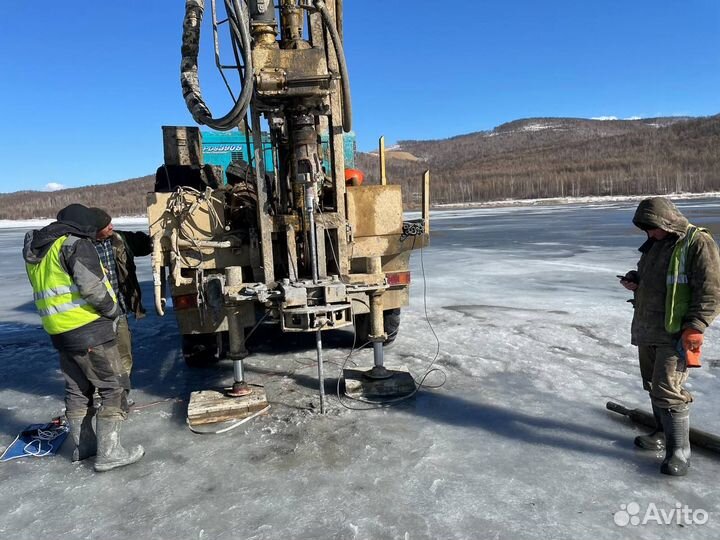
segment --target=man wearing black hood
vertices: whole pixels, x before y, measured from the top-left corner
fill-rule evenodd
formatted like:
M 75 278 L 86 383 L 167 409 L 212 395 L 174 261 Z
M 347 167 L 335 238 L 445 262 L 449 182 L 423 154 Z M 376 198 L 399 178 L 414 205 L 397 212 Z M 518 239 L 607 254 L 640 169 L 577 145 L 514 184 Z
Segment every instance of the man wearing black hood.
M 690 455 L 689 428 L 689 410 L 693 397 L 684 387 L 690 367 L 698 367 L 704 332 L 716 317 L 720 306 L 720 256 L 717 245 L 707 230 L 691 225 L 670 200 L 660 197 L 642 200 L 635 213 L 633 223 L 647 234 L 647 240 L 639 249 L 641 255 L 637 269 L 627 273 L 620 282 L 625 288 L 634 292 L 634 313 L 631 332 L 632 344 L 638 346 L 640 369 L 644 389 L 649 392 L 657 427 L 652 433 L 637 437 L 634 442 L 639 447 L 656 451 L 665 448 L 666 455 L 661 467 L 661 473 L 677 476 L 687 475 Z
M 97 455 L 95 470 L 99 472 L 136 462 L 145 454 L 141 445 L 127 451 L 121 446 L 118 437 L 121 423 L 128 414 L 127 395 L 129 380 L 123 371 L 115 338 L 115 325 L 120 312 L 119 305 L 93 244 L 98 228 L 95 214 L 82 205 L 72 204 L 59 213 L 60 219 L 41 229 L 27 233 L 23 252 L 27 273 L 33 289 L 35 303 L 46 331 L 60 354 L 60 365 L 66 381 L 65 392 L 66 414 L 75 447 L 72 460 L 77 461 Z M 92 421 L 96 414 L 93 404 L 93 393 L 97 389 L 101 399 L 101 405 L 96 417 L 97 433 L 93 430 Z

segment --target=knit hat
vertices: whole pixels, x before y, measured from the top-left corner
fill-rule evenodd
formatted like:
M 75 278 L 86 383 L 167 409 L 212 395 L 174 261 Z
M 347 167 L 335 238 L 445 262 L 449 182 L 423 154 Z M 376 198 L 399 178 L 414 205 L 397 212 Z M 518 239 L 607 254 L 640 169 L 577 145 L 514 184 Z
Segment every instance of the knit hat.
M 100 230 L 108 226 L 112 219 L 110 215 L 102 209 L 95 207 L 88 208 L 92 213 L 94 217 L 94 221 L 93 225 L 97 226 L 98 230 Z
M 60 210 L 57 215 L 57 221 L 75 224 L 80 226 L 93 228 L 99 231 L 107 226 L 111 221 L 111 217 L 105 212 L 98 208 L 88 208 L 81 204 L 75 203 Z
M 86 227 L 95 227 L 94 220 L 90 209 L 81 204 L 74 203 L 60 210 L 57 215 L 57 221 L 73 223 Z

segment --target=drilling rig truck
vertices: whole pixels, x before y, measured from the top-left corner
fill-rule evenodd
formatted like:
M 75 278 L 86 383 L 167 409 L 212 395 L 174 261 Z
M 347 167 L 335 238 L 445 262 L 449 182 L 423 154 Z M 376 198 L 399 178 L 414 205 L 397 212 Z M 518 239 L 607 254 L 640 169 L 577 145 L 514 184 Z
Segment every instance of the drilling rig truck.
M 224 170 L 204 162 L 199 127 L 163 126 L 164 162 L 157 172 L 154 192 L 148 195 L 148 216 L 153 245 L 152 268 L 157 312 L 164 315 L 169 294 L 183 339 L 183 353 L 189 365 L 200 365 L 223 357 L 233 360 L 234 383 L 228 395 L 245 397 L 254 391 L 245 380 L 243 363 L 247 330 L 261 323 L 275 323 L 281 332 L 312 332 L 316 337 L 321 408 L 323 404 L 322 331 L 355 326 L 357 345 L 373 344 L 374 365 L 365 375 L 377 381 L 393 376 L 383 363 L 383 346 L 398 332 L 400 308 L 409 303 L 410 251 L 428 244 L 429 232 L 428 173 L 423 180 L 423 210 L 421 220 L 404 221 L 401 187 L 387 183 L 381 143 L 379 183 L 359 183 L 356 175 L 348 175 L 344 151 L 346 134 L 351 131 L 352 115 L 349 76 L 343 46 L 342 0 L 232 0 L 211 7 L 216 64 L 233 98 L 229 113 L 215 118 L 202 97 L 198 73 L 201 23 L 205 12 L 204 0 L 187 0 L 182 39 L 181 84 L 186 104 L 196 123 L 218 131 L 239 130 L 247 139 L 246 150 Z M 230 35 L 230 63 L 220 55 L 220 35 Z M 239 88 L 233 89 L 229 78 L 239 81 Z

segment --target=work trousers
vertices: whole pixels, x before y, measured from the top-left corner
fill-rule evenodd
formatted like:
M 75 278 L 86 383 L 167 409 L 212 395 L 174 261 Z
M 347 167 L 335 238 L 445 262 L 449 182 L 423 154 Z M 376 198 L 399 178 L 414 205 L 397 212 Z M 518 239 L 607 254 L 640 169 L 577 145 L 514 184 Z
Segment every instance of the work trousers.
M 127 317 L 126 315 L 121 315 L 118 320 L 116 336 L 117 344 L 124 372 L 130 377 L 133 363 L 132 348 L 132 340 Z
M 674 347 L 667 345 L 642 345 L 638 347 L 640 369 L 644 389 L 648 391 L 653 405 L 660 408 L 670 408 L 692 402 L 692 395 L 683 387 L 688 377 L 688 370 L 685 361 Z
M 93 409 L 93 395 L 96 389 L 100 397 L 100 406 L 97 416 L 125 420 L 129 409 L 127 397 L 130 386 L 129 379 L 123 368 L 116 341 L 111 341 L 84 351 L 60 350 L 60 366 L 66 381 L 65 392 L 66 413 L 68 417 L 82 417 Z

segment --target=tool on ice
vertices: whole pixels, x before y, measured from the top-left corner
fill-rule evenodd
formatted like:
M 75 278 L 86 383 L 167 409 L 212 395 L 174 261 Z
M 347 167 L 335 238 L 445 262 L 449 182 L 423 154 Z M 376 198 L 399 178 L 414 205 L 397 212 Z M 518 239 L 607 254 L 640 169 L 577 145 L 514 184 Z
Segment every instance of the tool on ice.
M 628 417 L 633 421 L 640 424 L 651 427 L 656 427 L 656 422 L 655 418 L 652 414 L 639 409 L 630 409 L 609 400 L 606 405 L 606 409 Z M 720 438 L 716 435 L 694 428 L 690 428 L 690 442 L 695 446 L 704 448 L 715 452 L 720 453 Z

